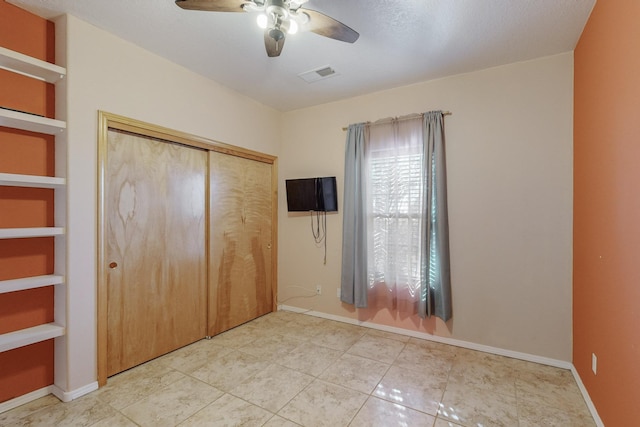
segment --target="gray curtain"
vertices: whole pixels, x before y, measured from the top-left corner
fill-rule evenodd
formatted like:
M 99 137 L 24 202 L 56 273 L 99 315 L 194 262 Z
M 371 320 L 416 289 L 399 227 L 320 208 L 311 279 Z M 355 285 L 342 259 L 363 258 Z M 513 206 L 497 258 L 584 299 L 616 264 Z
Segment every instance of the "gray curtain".
M 425 181 L 423 200 L 425 205 L 424 211 L 423 242 L 427 242 L 421 255 L 422 261 L 422 280 L 419 313 L 421 317 L 434 315 L 446 321 L 450 319 L 452 315 L 449 247 L 449 238 L 445 151 L 443 125 L 444 120 L 442 111 L 435 111 L 424 114 Z
M 341 301 L 354 305 L 359 308 L 366 308 L 368 303 L 367 298 L 367 246 L 366 207 L 366 197 L 364 177 L 366 173 L 365 134 L 367 128 L 365 124 L 357 124 L 348 126 L 345 159 L 344 196 L 343 207 L 343 241 L 341 285 Z

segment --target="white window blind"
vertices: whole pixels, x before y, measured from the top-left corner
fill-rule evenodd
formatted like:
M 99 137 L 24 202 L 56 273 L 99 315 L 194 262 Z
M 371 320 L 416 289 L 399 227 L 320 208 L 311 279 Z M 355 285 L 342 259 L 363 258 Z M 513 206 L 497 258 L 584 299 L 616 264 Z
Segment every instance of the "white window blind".
M 369 199 L 370 203 L 369 216 L 370 243 L 369 260 L 369 278 L 370 286 L 381 284 L 403 288 L 407 288 L 409 294 L 415 296 L 420 289 L 421 273 L 420 259 L 421 247 L 423 176 L 423 157 L 420 143 L 413 147 L 392 147 L 371 152 L 369 159 Z

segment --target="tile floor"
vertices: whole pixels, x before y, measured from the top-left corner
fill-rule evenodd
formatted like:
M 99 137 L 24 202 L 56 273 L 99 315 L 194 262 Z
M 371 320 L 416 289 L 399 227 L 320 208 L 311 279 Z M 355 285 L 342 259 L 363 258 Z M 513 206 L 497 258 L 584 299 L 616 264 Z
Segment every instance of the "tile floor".
M 263 426 L 271 427 L 301 426 L 431 426 L 435 427 L 476 426 L 596 426 L 569 371 L 304 315 L 283 311 L 267 315 L 211 339 L 200 341 L 111 378 L 105 387 L 67 404 L 61 403 L 52 395 L 0 414 L 0 426 Z

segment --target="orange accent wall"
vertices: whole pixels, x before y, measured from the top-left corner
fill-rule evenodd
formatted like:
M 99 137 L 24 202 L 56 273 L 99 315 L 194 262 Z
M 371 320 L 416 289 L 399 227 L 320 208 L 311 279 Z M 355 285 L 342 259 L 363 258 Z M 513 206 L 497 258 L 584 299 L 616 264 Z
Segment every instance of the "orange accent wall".
M 640 127 L 640 2 L 634 0 L 620 1 L 598 1 L 575 50 L 574 147 L 574 219 L 573 362 L 604 424 L 608 426 L 636 426 L 640 417 Z M 591 370 L 592 352 L 597 355 L 597 376 Z
M 0 402 L 8 400 L 53 384 L 54 340 L 43 342 L 0 353 Z M 0 127 L 0 172 L 9 173 L 55 176 L 54 137 L 46 135 Z M 51 62 L 54 60 L 54 27 L 52 23 L 0 0 L 0 46 Z M 53 226 L 54 199 L 52 190 L 46 189 L 11 187 L 0 187 L 0 228 Z M 53 273 L 54 263 L 54 238 L 33 238 L 29 239 L 0 239 L 0 280 L 19 278 Z M 53 286 L 29 290 L 0 294 L 0 334 L 53 321 Z M 0 106 L 55 118 L 55 89 L 53 85 L 0 69 Z
M 45 386 L 53 383 L 53 370 L 48 363 L 43 362 L 43 355 L 49 355 L 53 358 L 53 340 L 48 340 L 43 342 L 34 344 L 6 352 L 0 354 L 0 402 L 21 396 L 37 389 L 34 389 L 34 384 L 44 384 Z M 5 367 L 11 367 L 11 369 L 5 369 Z

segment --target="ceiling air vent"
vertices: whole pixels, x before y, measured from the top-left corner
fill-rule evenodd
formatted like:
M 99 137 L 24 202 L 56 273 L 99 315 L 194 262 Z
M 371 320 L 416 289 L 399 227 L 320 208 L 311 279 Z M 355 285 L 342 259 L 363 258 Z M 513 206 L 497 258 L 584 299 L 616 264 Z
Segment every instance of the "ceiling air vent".
M 312 83 L 321 80 L 337 75 L 336 71 L 330 66 L 325 66 L 320 68 L 298 74 L 298 76 L 308 83 Z

